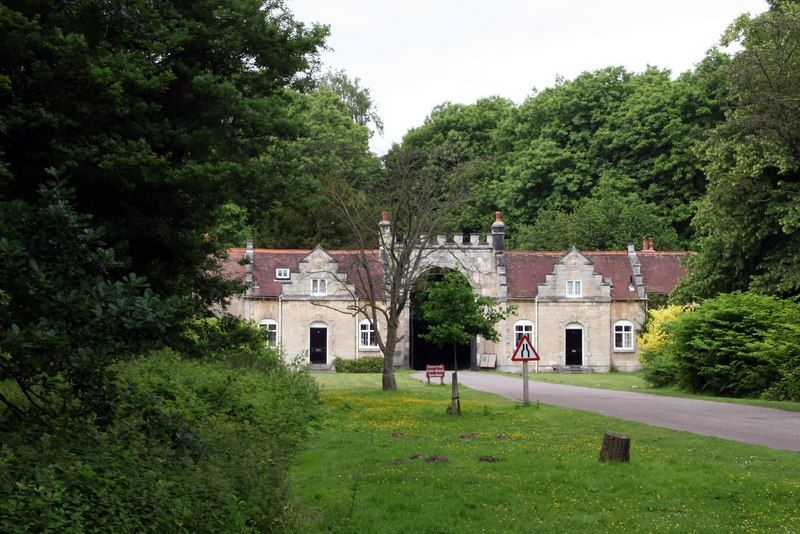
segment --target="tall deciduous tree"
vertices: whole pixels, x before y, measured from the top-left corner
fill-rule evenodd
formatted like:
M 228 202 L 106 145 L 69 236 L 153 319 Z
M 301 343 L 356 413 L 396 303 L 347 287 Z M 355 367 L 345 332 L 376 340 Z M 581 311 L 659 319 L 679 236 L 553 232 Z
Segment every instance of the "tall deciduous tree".
M 659 215 L 660 210 L 657 205 L 645 202 L 637 192 L 616 189 L 625 180 L 619 179 L 614 182 L 601 183 L 595 189 L 592 195 L 578 200 L 572 212 L 546 208 L 541 210 L 533 227 L 522 227 L 516 240 L 530 244 L 535 249 L 562 250 L 574 247 L 584 250 L 604 250 L 625 248 L 627 243 L 637 242 L 645 235 L 652 236 L 662 251 L 679 247 L 680 241 L 674 228 L 667 222 L 668 218 Z
M 488 215 L 497 209 L 498 204 L 494 189 L 494 185 L 501 175 L 503 156 L 505 149 L 497 135 L 503 124 L 512 121 L 516 108 L 510 100 L 498 97 L 480 99 L 472 105 L 445 103 L 435 107 L 422 125 L 409 131 L 403 139 L 403 147 L 408 150 L 435 150 L 448 146 L 453 153 L 471 160 L 476 168 L 477 182 L 474 189 L 474 199 L 470 206 L 466 206 L 452 217 L 452 225 L 466 233 L 482 231 Z
M 378 113 L 376 104 L 372 98 L 369 88 L 362 86 L 359 78 L 350 78 L 343 69 L 335 72 L 330 71 L 323 76 L 322 83 L 336 94 L 337 94 L 347 109 L 354 122 L 367 128 L 373 128 L 376 133 L 383 134 L 383 121 Z
M 326 27 L 308 27 L 293 19 L 280 0 L 201 0 L 190 2 L 47 0 L 36 2 L 10 0 L 0 5 L 0 151 L 4 173 L 0 196 L 34 200 L 46 167 L 61 167 L 76 192 L 76 207 L 106 229 L 106 239 L 129 264 L 117 277 L 131 271 L 148 277 L 156 293 L 181 295 L 196 314 L 224 301 L 232 287 L 216 274 L 216 258 L 222 251 L 218 244 L 203 237 L 216 223 L 217 208 L 229 199 L 225 185 L 253 171 L 252 162 L 266 145 L 291 135 L 292 126 L 285 115 L 287 86 L 302 88 L 310 84 L 306 74 L 326 36 Z
M 428 291 L 426 300 L 422 305 L 422 315 L 429 325 L 429 330 L 421 336 L 439 346 L 451 345 L 453 351 L 452 400 L 448 413 L 461 416 L 461 408 L 457 374 L 457 345 L 469 343 L 479 335 L 490 341 L 499 341 L 500 335 L 494 326 L 508 315 L 508 311 L 502 308 L 490 297 L 475 294 L 468 282 L 461 273 L 447 272 L 442 280 L 432 283 Z
M 775 2 L 770 10 L 754 18 L 745 14 L 733 23 L 723 38 L 723 44 L 736 43 L 742 48 L 731 60 L 725 71 L 735 96 L 735 106 L 725 122 L 717 127 L 705 148 L 706 172 L 710 180 L 708 193 L 701 203 L 694 222 L 698 236 L 695 245 L 700 253 L 690 259 L 690 273 L 679 288 L 678 297 L 683 300 L 713 296 L 720 292 L 749 289 L 780 296 L 800 295 L 800 100 L 796 91 L 800 84 L 800 6 L 795 2 Z
M 367 318 L 376 326 L 385 325 L 385 329 L 376 328 L 376 341 L 384 357 L 382 384 L 383 390 L 395 390 L 394 358 L 397 345 L 403 338 L 400 328 L 401 316 L 407 308 L 413 287 L 428 268 L 427 257 L 436 253 L 435 236 L 446 231 L 448 218 L 470 200 L 470 186 L 473 180 L 469 166 L 452 166 L 453 156 L 428 152 L 407 152 L 397 149 L 390 152 L 385 159 L 386 174 L 365 186 L 346 174 L 328 176 L 327 189 L 332 206 L 350 230 L 356 251 L 357 280 L 347 279 L 364 290 L 360 301 L 355 294 L 352 314 Z M 379 233 L 375 223 L 380 220 Z
M 242 246 L 247 238 L 253 238 L 257 246 L 285 248 L 311 248 L 319 244 L 332 248 L 348 246 L 348 229 L 330 208 L 324 185 L 332 174 L 347 174 L 357 187 L 378 178 L 383 171 L 379 158 L 369 151 L 369 130 L 353 120 L 339 96 L 323 84 L 313 92 L 287 91 L 287 107 L 284 112 L 293 132 L 291 139 L 273 138 L 249 165 L 247 171 L 228 183 L 236 208 L 232 210 L 227 206 L 219 213 L 224 216 L 214 233 L 228 245 Z M 242 219 L 238 231 L 230 232 L 238 217 Z M 243 235 L 243 227 L 251 229 L 249 235 Z

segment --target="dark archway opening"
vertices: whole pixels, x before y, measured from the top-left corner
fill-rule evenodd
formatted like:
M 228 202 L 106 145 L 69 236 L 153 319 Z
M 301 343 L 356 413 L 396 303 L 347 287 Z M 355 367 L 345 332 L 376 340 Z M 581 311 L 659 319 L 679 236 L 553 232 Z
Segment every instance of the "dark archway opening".
M 410 313 L 410 365 L 413 370 L 424 370 L 426 365 L 435 365 L 444 364 L 446 369 L 453 370 L 453 351 L 452 346 L 438 346 L 420 336 L 428 331 L 429 326 L 422 316 L 421 307 L 427 298 L 427 285 L 442 279 L 447 270 L 435 268 L 428 271 L 415 285 L 411 292 Z M 475 358 L 476 344 L 473 339 L 473 342 L 456 346 L 456 360 L 458 369 L 468 369 Z M 465 277 L 464 284 L 470 284 Z

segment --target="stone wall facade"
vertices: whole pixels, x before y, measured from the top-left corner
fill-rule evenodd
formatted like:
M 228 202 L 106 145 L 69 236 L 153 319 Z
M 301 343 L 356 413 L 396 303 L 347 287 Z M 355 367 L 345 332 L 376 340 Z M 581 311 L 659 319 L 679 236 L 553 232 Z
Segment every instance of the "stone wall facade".
M 637 334 L 645 321 L 647 304 L 647 276 L 632 245 L 625 251 L 583 253 L 575 249 L 565 252 L 504 251 L 504 226 L 498 216 L 487 237 L 438 236 L 424 241 L 426 249 L 422 269 L 456 270 L 463 273 L 477 293 L 494 298 L 501 306 L 512 307 L 515 312 L 497 325 L 501 340 L 493 342 L 480 338 L 473 344 L 473 362 L 481 355 L 494 355 L 497 369 L 517 371 L 522 365 L 511 361 L 518 331 L 525 325 L 542 359 L 535 366 L 539 372 L 558 370 L 567 365 L 597 372 L 613 370 L 630 371 L 639 369 Z M 366 303 L 353 270 L 345 264 L 352 251 L 327 251 L 319 247 L 311 251 L 277 251 L 249 248 L 231 250 L 232 261 L 242 254 L 252 262 L 241 275 L 250 287 L 247 294 L 234 301 L 228 311 L 259 324 L 272 323 L 276 329 L 275 341 L 283 347 L 288 359 L 308 359 L 312 328 L 326 329 L 325 363 L 330 365 L 336 357 L 351 359 L 381 355 L 377 347 L 364 345 L 360 326 L 365 316 L 353 316 L 354 310 Z M 410 363 L 411 320 L 407 308 L 401 317 L 400 334 L 403 338 L 398 345 L 394 361 L 396 367 L 408 367 Z M 670 284 L 675 285 L 683 272 L 676 274 L 679 253 L 662 253 L 648 257 L 647 266 L 663 264 L 661 271 L 671 273 Z M 313 293 L 319 288 L 324 279 L 325 293 Z M 236 274 L 237 267 L 230 263 L 227 270 Z M 378 320 L 378 329 L 383 331 L 386 326 Z

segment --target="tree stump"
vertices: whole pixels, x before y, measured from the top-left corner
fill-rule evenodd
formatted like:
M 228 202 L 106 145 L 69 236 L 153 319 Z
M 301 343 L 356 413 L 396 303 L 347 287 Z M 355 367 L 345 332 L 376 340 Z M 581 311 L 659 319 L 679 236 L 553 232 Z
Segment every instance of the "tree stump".
M 629 462 L 630 452 L 630 437 L 614 432 L 606 432 L 604 436 L 599 460 L 603 462 L 608 461 Z

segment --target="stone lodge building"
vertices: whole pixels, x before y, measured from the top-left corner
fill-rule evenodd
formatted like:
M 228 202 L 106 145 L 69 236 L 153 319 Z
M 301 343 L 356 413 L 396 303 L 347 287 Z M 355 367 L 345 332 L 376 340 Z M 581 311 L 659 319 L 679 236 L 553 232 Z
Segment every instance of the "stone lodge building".
M 681 261 L 687 253 L 656 251 L 651 238 L 645 238 L 642 250 L 636 251 L 633 244 L 620 251 L 526 251 L 504 250 L 505 228 L 498 212 L 488 236 L 438 236 L 423 240 L 425 269 L 462 271 L 475 291 L 508 306 L 515 305 L 516 313 L 496 326 L 502 337 L 497 344 L 480 338 L 459 349 L 459 366 L 475 365 L 479 361 L 502 370 L 519 370 L 521 365 L 510 360 L 518 338 L 527 333 L 541 356 L 538 371 L 550 371 L 564 367 L 599 372 L 640 369 L 636 336 L 645 318 L 648 297 L 670 293 L 686 271 Z M 251 242 L 247 247 L 231 249 L 223 271 L 246 282 L 247 292 L 232 302 L 228 312 L 250 319 L 268 331 L 271 344 L 281 345 L 290 359 L 299 355 L 313 364 L 330 365 L 335 357 L 350 359 L 380 355 L 370 322 L 365 316 L 353 317 L 352 306 L 365 298 L 364 268 L 358 262 L 358 250 L 294 250 L 254 249 Z M 400 335 L 404 336 L 395 352 L 395 366 L 422 369 L 428 363 L 451 363 L 450 349 L 439 350 L 418 337 L 425 327 L 407 308 L 402 318 Z M 379 250 L 367 251 L 372 279 L 380 279 L 386 255 Z M 383 236 L 388 234 L 389 222 L 385 218 L 379 225 Z

